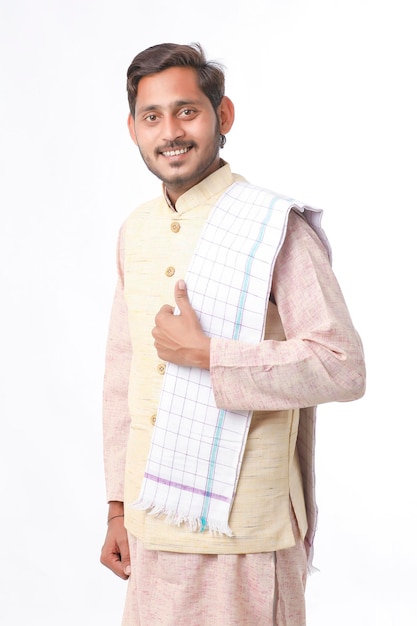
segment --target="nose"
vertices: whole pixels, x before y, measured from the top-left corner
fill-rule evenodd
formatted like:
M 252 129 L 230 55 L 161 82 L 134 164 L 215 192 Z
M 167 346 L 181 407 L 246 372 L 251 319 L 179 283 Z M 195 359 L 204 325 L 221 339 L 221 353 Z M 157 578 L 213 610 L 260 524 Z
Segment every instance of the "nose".
M 183 137 L 185 133 L 183 129 L 180 121 L 177 116 L 173 115 L 169 115 L 164 117 L 163 124 L 163 129 L 162 129 L 164 141 L 170 142 L 174 141 L 179 138 Z

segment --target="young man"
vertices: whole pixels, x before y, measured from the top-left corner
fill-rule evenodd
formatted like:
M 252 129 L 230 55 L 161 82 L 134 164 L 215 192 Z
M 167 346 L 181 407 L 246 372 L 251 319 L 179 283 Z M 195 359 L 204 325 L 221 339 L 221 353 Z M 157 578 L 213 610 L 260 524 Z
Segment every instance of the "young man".
M 365 375 L 362 348 L 330 264 L 327 241 L 319 225 L 320 213 L 281 196 L 253 186 L 231 171 L 218 154 L 235 119 L 233 104 L 224 94 L 224 76 L 220 66 L 206 61 L 201 47 L 161 44 L 137 54 L 128 71 L 129 131 L 148 168 L 162 181 L 162 196 L 139 207 L 128 217 L 120 232 L 118 258 L 119 277 L 112 313 L 108 343 L 104 393 L 104 451 L 109 509 L 107 534 L 101 556 L 102 563 L 129 582 L 123 622 L 124 626 L 233 626 L 303 626 L 305 622 L 304 590 L 316 524 L 314 493 L 314 440 L 315 406 L 322 402 L 355 400 L 363 395 Z

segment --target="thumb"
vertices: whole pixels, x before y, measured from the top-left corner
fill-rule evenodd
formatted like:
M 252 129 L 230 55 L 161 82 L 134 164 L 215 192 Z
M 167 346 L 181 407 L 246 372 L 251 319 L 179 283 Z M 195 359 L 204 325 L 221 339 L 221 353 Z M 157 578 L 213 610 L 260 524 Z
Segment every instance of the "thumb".
M 181 313 L 185 312 L 186 308 L 190 306 L 187 289 L 185 281 L 181 279 L 176 282 L 174 293 L 175 301 L 177 306 Z
M 126 553 L 121 555 L 121 564 L 123 568 L 123 571 L 126 576 L 129 576 L 131 573 L 130 556 L 129 551 Z
M 129 562 L 127 565 L 125 565 L 123 570 L 125 575 L 128 576 L 130 576 L 131 572 L 131 567 Z

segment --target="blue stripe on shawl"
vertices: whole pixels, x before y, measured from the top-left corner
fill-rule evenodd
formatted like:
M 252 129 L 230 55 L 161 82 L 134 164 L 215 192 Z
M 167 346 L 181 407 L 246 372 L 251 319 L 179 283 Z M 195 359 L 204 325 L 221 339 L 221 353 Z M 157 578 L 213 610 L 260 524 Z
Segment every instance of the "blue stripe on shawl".
M 257 251 L 263 239 L 267 226 L 272 214 L 272 208 L 277 198 L 274 196 L 270 204 L 265 217 L 260 226 L 259 233 L 247 258 L 244 276 L 242 283 L 241 292 L 234 327 L 232 338 L 235 340 L 239 338 L 241 328 L 244 309 L 253 262 Z M 219 412 L 210 458 L 209 465 L 208 477 L 206 485 L 206 493 L 211 493 L 214 480 L 214 473 L 220 438 L 226 412 L 223 408 Z M 210 503 L 210 497 L 206 495 L 203 505 L 201 517 L 201 531 L 205 531 L 207 524 L 207 519 Z

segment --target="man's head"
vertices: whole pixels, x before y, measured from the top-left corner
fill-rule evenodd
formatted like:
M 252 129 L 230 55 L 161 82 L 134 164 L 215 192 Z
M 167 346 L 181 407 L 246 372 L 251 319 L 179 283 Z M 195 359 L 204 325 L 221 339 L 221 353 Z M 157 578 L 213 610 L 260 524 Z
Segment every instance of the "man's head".
M 220 165 L 219 149 L 224 143 L 224 136 L 231 128 L 234 118 L 233 104 L 224 94 L 224 74 L 219 65 L 207 62 L 200 46 L 185 46 L 173 44 L 162 44 L 148 49 L 136 56 L 128 70 L 128 92 L 130 111 L 128 122 L 131 137 L 137 145 L 148 168 L 165 183 L 168 194 L 173 202 L 183 193 L 215 171 Z

